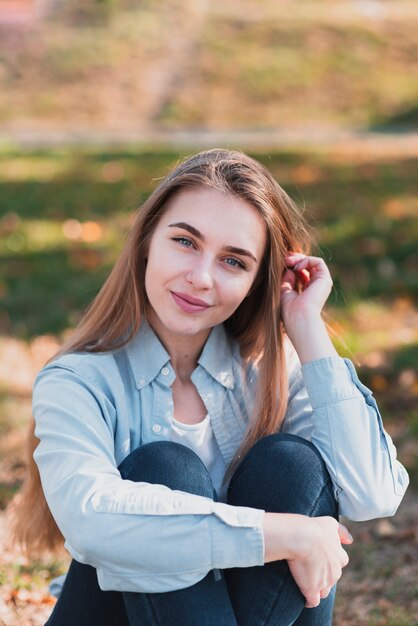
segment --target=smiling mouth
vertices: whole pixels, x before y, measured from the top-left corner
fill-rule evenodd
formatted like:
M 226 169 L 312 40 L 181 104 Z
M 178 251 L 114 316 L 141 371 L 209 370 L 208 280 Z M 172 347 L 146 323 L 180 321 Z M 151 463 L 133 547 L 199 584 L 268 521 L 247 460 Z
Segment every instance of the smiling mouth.
M 187 294 L 175 292 L 170 292 L 175 302 L 180 309 L 185 312 L 192 313 L 201 312 L 207 310 L 211 305 L 199 299 L 194 298 Z

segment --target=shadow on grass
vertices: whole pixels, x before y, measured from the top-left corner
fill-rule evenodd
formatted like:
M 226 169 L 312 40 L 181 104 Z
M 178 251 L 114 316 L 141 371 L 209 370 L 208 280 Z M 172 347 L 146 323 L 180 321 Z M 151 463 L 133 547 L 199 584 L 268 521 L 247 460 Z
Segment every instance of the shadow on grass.
M 6 293 L 3 299 L 5 312 L 0 320 L 0 327 L 3 331 L 25 339 L 29 339 L 41 334 L 58 334 L 77 323 L 80 315 L 99 290 L 110 270 L 103 262 L 105 250 L 82 247 L 76 247 L 70 250 L 53 250 L 48 252 L 28 253 L 22 255 L 0 258 L 0 262 L 3 266 L 3 281 Z
M 386 132 L 409 132 L 418 130 L 418 104 L 400 111 L 396 114 L 392 116 L 378 120 L 370 128 L 371 131 Z

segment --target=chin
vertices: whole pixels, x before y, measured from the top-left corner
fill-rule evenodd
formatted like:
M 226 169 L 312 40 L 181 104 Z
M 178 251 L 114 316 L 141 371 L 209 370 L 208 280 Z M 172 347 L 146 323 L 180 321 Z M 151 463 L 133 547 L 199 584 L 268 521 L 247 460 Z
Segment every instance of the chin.
M 177 335 L 191 336 L 200 334 L 211 330 L 212 326 L 206 326 L 199 323 L 194 323 L 194 320 L 188 319 L 181 319 L 177 321 L 172 318 L 165 320 L 159 317 L 157 325 L 163 328 L 168 332 Z
M 204 333 L 209 333 L 213 326 L 207 327 L 197 327 L 193 325 L 179 325 L 168 329 L 172 332 L 179 335 L 190 336 L 198 335 Z

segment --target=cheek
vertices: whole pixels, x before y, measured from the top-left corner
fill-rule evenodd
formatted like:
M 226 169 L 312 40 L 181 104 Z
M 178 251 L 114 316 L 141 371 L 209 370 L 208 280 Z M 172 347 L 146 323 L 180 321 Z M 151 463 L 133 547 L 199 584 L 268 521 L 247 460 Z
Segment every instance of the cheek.
M 151 251 L 146 262 L 145 273 L 145 288 L 148 296 L 152 293 L 158 291 L 158 287 L 161 282 L 164 278 L 162 271 L 162 266 L 158 259 L 153 256 Z
M 170 264 L 165 257 L 164 250 L 161 246 L 158 246 L 158 242 L 153 241 L 150 246 L 148 251 L 146 272 L 149 277 L 153 275 L 160 275 L 164 271 L 164 267 L 169 267 Z
M 156 252 L 156 250 L 151 248 L 148 256 L 145 274 L 145 282 L 146 288 L 155 291 L 165 286 L 172 281 L 176 280 L 188 270 L 187 260 L 180 255 L 171 250 L 163 250 Z
M 237 306 L 243 301 L 250 291 L 252 286 L 253 280 L 246 276 L 239 281 L 232 281 L 224 286 L 224 294 L 226 299 Z

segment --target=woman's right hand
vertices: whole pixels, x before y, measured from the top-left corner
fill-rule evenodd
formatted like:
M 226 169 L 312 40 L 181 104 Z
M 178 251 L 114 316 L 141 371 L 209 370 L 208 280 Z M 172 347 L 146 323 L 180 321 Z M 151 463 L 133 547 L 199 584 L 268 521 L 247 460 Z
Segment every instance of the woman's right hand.
M 305 606 L 311 608 L 318 606 L 320 599 L 325 597 L 329 594 L 330 590 L 341 576 L 342 570 L 349 560 L 348 556 L 341 544 L 352 544 L 352 538 L 347 529 L 331 517 L 319 517 L 313 518 L 302 515 L 271 513 L 266 513 L 264 521 L 265 557 L 265 562 L 282 559 L 287 559 L 292 576 L 306 600 Z

